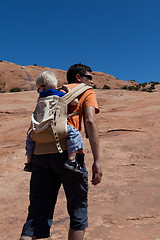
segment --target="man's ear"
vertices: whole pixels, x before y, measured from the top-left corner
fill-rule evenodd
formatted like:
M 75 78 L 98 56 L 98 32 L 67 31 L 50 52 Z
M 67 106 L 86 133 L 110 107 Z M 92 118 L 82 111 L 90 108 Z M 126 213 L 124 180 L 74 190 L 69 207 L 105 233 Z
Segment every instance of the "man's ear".
M 76 82 L 80 83 L 81 81 L 81 76 L 78 74 L 76 74 Z

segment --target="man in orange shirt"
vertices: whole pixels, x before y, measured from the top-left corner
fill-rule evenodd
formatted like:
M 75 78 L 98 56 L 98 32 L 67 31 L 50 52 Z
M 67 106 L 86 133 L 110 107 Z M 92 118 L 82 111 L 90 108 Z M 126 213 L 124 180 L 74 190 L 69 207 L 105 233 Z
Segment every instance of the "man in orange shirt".
M 84 121 L 87 136 L 88 136 L 93 155 L 92 176 L 92 184 L 95 185 L 99 184 L 101 181 L 102 176 L 102 172 L 100 164 L 99 145 L 99 137 L 98 128 L 97 126 L 95 114 L 99 113 L 98 105 L 97 104 L 96 97 L 93 91 L 93 89 L 89 89 L 83 94 L 79 97 L 79 101 L 78 105 L 75 110 L 71 105 L 70 109 L 68 109 L 72 112 L 80 112 L 80 114 L 78 117 L 77 115 L 73 117 L 68 119 L 68 124 L 72 125 L 80 131 L 81 129 L 81 124 L 82 116 Z M 93 84 L 91 71 L 90 67 L 80 64 L 76 64 L 72 66 L 68 69 L 67 76 L 67 80 L 69 84 L 70 89 L 71 89 L 75 86 L 80 83 L 84 83 L 89 85 Z M 70 228 L 69 235 L 69 240 L 82 240 L 84 236 L 85 228 L 80 231 Z
M 55 149 L 54 143 L 44 144 L 40 144 L 36 143 L 32 163 L 33 168 L 31 177 L 30 194 L 30 203 L 28 215 L 26 223 L 24 224 L 20 240 L 26 240 L 46 238 L 50 237 L 50 229 L 52 222 L 53 214 L 58 194 L 61 184 L 63 184 L 64 189 L 67 201 L 67 208 L 70 218 L 70 226 L 68 238 L 70 240 L 83 240 L 85 230 L 88 226 L 88 222 L 87 209 L 88 205 L 87 201 L 88 195 L 88 174 L 85 166 L 83 153 L 78 153 L 76 159 L 84 171 L 83 175 L 79 175 L 64 168 L 64 163 L 68 156 L 66 149 L 65 148 L 63 153 L 59 153 L 52 150 Z M 74 107 L 70 106 L 69 113 L 77 112 L 80 114 L 68 119 L 68 124 L 81 131 L 81 122 L 83 118 L 85 124 L 86 132 L 88 136 L 93 155 L 92 176 L 92 184 L 97 186 L 101 181 L 102 173 L 100 164 L 99 147 L 99 140 L 98 131 L 95 114 L 99 112 L 95 95 L 93 89 L 89 89 L 78 97 L 78 105 Z M 93 84 L 91 70 L 88 66 L 80 64 L 75 64 L 68 69 L 67 76 L 68 85 L 70 89 L 80 83 L 85 83 L 89 85 Z
M 99 113 L 99 109 L 97 103 L 96 97 L 94 92 L 93 89 L 89 89 L 79 97 L 79 99 L 78 106 L 74 107 L 75 106 L 70 106 L 69 111 L 69 113 L 74 112 L 79 112 L 80 114 L 68 119 L 68 124 L 69 124 L 81 131 L 81 127 L 82 117 L 83 117 L 84 122 L 88 138 L 89 138 L 94 160 L 93 169 L 93 177 L 92 181 L 93 185 L 95 185 L 99 183 L 99 178 L 101 175 L 101 171 L 97 165 L 99 165 L 99 159 L 100 161 L 99 152 L 99 137 L 98 128 L 97 126 L 95 114 Z M 75 86 L 80 83 L 84 83 L 88 85 L 92 85 L 93 83 L 90 67 L 80 64 L 76 64 L 72 66 L 68 69 L 67 75 L 67 79 L 69 88 L 71 89 Z

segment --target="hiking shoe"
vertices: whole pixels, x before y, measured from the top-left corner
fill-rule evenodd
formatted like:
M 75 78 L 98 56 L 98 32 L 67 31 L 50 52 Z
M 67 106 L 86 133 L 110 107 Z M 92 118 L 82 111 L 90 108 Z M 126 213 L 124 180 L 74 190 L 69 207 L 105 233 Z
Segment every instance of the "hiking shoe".
M 78 161 L 73 162 L 69 160 L 66 160 L 68 161 L 64 163 L 64 167 L 68 169 L 77 173 L 83 174 L 84 172 L 81 167 L 77 162 Z
M 32 164 L 30 163 L 26 163 L 24 164 L 25 166 L 23 170 L 28 172 L 32 172 Z

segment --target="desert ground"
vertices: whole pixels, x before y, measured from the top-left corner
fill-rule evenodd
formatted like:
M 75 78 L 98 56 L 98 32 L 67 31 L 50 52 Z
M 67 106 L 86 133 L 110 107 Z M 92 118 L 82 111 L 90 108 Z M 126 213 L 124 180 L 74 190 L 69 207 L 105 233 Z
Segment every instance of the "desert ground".
M 97 116 L 99 128 L 101 159 L 103 174 L 102 182 L 96 186 L 91 186 L 91 176 L 92 156 L 88 140 L 84 138 L 84 133 L 82 130 L 86 159 L 86 163 L 89 175 L 89 189 L 88 204 L 89 226 L 86 231 L 84 240 L 160 240 L 160 142 L 160 92 L 146 93 L 148 92 L 134 92 L 122 90 L 110 90 L 96 89 L 95 91 L 101 112 Z M 26 160 L 25 153 L 25 146 L 26 132 L 29 126 L 31 114 L 35 106 L 37 95 L 36 91 L 29 91 L 25 92 L 0 94 L 0 160 L 0 240 L 18 240 L 22 227 L 27 215 L 30 173 L 24 172 L 23 167 Z M 51 229 L 51 235 L 50 239 L 57 240 L 67 240 L 67 234 L 69 222 L 63 188 L 61 188 L 56 206 L 53 225 Z

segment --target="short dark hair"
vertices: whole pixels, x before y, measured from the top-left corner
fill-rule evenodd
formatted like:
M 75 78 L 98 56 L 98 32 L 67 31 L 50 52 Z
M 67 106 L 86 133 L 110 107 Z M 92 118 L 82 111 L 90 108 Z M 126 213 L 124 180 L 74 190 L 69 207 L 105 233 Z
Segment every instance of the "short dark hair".
M 86 71 L 90 72 L 91 73 L 92 71 L 90 67 L 82 64 L 80 62 L 79 64 L 75 64 L 70 67 L 67 72 L 67 80 L 69 84 L 71 83 L 75 83 L 76 81 L 76 74 L 82 75 L 86 73 Z

